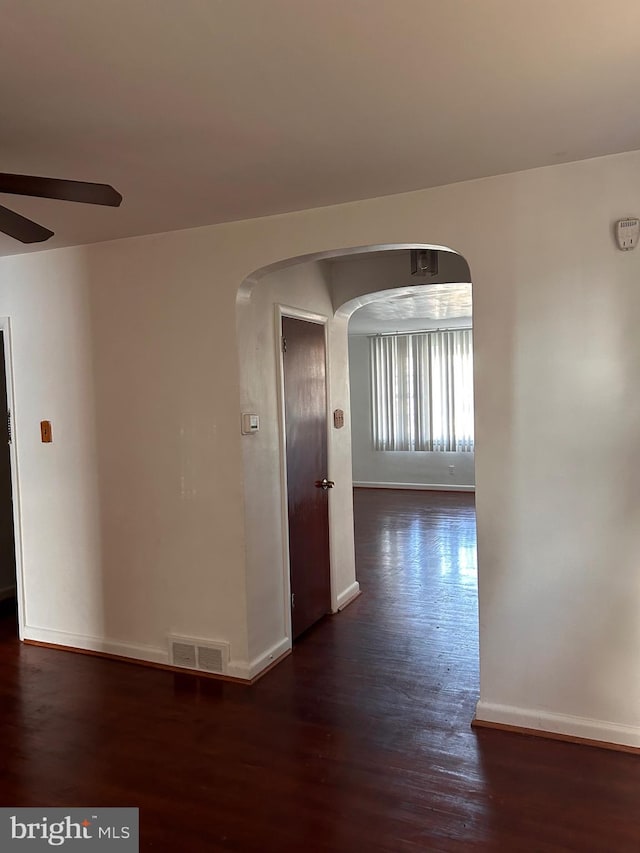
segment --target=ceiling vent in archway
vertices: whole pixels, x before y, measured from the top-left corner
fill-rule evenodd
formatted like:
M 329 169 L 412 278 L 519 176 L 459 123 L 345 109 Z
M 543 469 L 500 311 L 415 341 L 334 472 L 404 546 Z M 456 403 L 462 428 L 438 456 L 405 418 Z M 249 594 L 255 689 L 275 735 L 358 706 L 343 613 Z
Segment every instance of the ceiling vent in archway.
M 433 249 L 412 249 L 410 253 L 411 267 L 411 274 L 415 276 L 436 276 L 438 273 L 438 251 Z

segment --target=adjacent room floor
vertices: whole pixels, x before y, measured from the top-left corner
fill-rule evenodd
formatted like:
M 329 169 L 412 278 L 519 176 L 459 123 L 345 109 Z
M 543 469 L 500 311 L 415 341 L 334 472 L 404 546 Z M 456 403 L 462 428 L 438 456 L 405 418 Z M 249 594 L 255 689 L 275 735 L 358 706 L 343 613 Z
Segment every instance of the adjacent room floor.
M 19 645 L 7 616 L 0 631 L 0 711 L 2 762 L 1 805 L 128 805 L 141 807 L 141 850 L 257 853 L 449 851 L 637 851 L 640 847 L 640 756 L 470 727 L 478 691 L 475 517 L 472 495 L 404 491 L 356 490 L 357 562 L 363 594 L 340 615 L 326 618 L 303 637 L 291 656 L 251 688 L 86 656 Z

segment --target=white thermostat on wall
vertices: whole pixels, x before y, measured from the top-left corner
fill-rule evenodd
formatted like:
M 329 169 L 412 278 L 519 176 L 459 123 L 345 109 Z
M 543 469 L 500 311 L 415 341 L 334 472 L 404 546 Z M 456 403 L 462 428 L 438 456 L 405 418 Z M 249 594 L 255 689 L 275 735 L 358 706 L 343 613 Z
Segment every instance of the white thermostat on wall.
M 257 414 L 247 413 L 242 413 L 242 425 L 241 430 L 242 434 L 246 435 L 255 433 L 259 431 L 259 417 Z
M 616 236 L 618 245 L 621 250 L 626 251 L 633 249 L 637 244 L 640 231 L 640 220 L 637 218 L 626 218 L 617 222 L 616 227 Z

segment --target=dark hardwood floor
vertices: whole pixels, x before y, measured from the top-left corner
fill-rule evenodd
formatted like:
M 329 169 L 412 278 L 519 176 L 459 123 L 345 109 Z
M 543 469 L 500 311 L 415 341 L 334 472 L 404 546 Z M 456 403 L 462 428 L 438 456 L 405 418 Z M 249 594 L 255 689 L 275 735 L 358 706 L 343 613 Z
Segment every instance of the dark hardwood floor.
M 191 851 L 409 853 L 420 851 L 639 851 L 640 757 L 498 731 L 470 729 L 478 687 L 475 522 L 472 496 L 448 493 L 356 491 L 358 573 L 364 593 L 339 616 L 327 618 L 305 634 L 291 656 L 251 688 L 58 651 L 19 645 L 8 616 L 0 628 L 0 710 L 2 762 L 1 805 L 138 805 L 141 810 L 142 851 Z

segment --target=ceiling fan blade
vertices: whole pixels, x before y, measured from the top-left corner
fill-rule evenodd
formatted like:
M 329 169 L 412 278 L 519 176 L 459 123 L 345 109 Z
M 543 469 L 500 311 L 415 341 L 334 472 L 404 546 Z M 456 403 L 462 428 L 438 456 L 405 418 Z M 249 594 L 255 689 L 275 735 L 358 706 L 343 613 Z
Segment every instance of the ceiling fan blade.
M 0 193 L 6 193 L 63 200 L 116 207 L 122 202 L 122 196 L 111 185 L 78 181 L 23 175 L 0 173 Z
M 0 231 L 24 243 L 31 243 L 47 241 L 55 233 L 48 229 L 0 205 Z

